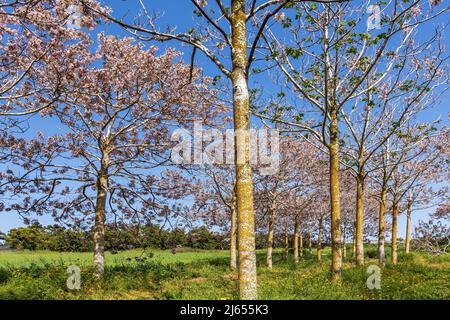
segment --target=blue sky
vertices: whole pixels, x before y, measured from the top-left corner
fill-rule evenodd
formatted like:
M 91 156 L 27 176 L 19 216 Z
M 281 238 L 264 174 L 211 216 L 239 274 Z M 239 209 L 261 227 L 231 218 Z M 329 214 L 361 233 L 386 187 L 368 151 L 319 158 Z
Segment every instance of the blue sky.
M 169 25 L 173 27 L 175 26 L 181 30 L 188 30 L 192 25 L 192 5 L 189 0 L 143 0 L 149 8 L 163 14 L 159 21 L 159 25 L 163 28 Z M 126 17 L 126 21 L 132 21 L 133 16 L 139 11 L 139 0 L 103 0 L 103 3 L 113 8 L 114 17 Z M 450 111 L 450 94 L 448 91 L 440 100 L 439 104 L 422 116 L 422 120 L 431 121 L 440 116 L 448 123 L 448 119 L 447 115 Z M 5 232 L 12 228 L 23 225 L 21 221 L 14 212 L 8 213 L 4 212 L 0 214 L 0 231 Z M 32 128 L 49 133 L 54 130 L 58 130 L 55 123 L 50 120 L 34 117 L 31 121 Z M 203 68 L 206 74 L 210 76 L 215 76 L 220 74 L 219 70 L 205 57 L 198 53 L 196 62 L 197 66 Z M 258 86 L 263 85 L 265 93 L 269 96 L 274 95 L 279 92 L 279 88 L 265 75 L 259 75 L 256 77 Z M 92 32 L 94 34 L 103 30 L 106 34 L 113 34 L 119 36 L 125 36 L 129 34 L 115 24 L 107 24 L 100 26 Z M 166 43 L 152 43 L 152 45 L 156 45 L 161 48 L 161 52 L 170 47 L 174 47 L 185 53 L 184 58 L 188 60 L 191 53 L 191 49 L 185 46 L 181 46 L 176 42 L 170 42 Z M 433 208 L 420 211 L 414 212 L 412 220 L 415 225 L 419 219 L 426 219 L 428 214 Z M 399 219 L 399 236 L 404 238 L 406 219 L 403 214 Z M 435 24 L 448 22 L 450 16 L 446 15 L 434 21 Z M 50 224 L 53 222 L 51 218 L 42 216 L 39 220 L 44 224 Z M 447 48 L 450 43 L 448 38 L 444 40 Z

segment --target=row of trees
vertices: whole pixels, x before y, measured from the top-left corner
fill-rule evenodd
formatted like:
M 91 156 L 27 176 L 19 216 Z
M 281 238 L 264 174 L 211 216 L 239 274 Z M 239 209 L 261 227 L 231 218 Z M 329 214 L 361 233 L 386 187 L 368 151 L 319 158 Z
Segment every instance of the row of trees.
M 146 249 L 146 248 L 163 250 L 172 249 L 175 254 L 178 248 L 186 247 L 205 250 L 223 249 L 227 247 L 226 239 L 221 234 L 211 232 L 204 227 L 195 228 L 187 232 L 181 229 L 167 230 L 161 230 L 158 226 L 150 224 L 142 226 L 130 225 L 117 225 L 105 224 L 105 250 L 115 253 L 122 250 L 139 249 L 137 248 Z M 57 225 L 49 226 L 44 227 L 38 224 L 34 224 L 26 227 L 11 229 L 4 237 L 6 247 L 14 249 L 25 250 L 48 250 L 62 252 L 85 252 L 93 250 L 93 236 L 91 231 L 67 229 Z
M 364 240 L 373 235 L 378 236 L 379 262 L 385 264 L 384 244 L 387 227 L 391 230 L 392 264 L 397 262 L 397 217 L 406 210 L 408 217 L 406 244 L 409 251 L 411 211 L 431 203 L 447 190 L 437 191 L 430 186 L 448 178 L 448 130 L 438 122 L 420 120 L 448 86 L 447 58 L 441 40 L 443 29 L 436 28 L 423 34 L 420 28 L 430 28 L 429 22 L 450 9 L 432 0 L 377 2 L 381 9 L 374 29 L 367 30 L 365 16 L 369 2 L 362 5 L 346 1 L 282 1 L 232 0 L 229 5 L 220 0 L 212 2 L 192 0 L 195 26 L 185 32 L 161 28 L 156 15 L 142 4 L 138 20 L 118 19 L 110 10 L 94 0 L 64 1 L 41 0 L 0 4 L 1 57 L 1 157 L 6 169 L 0 174 L 1 210 L 17 212 L 26 219 L 31 215 L 51 214 L 58 222 L 79 228 L 93 228 L 94 264 L 96 275 L 101 276 L 104 270 L 105 226 L 108 216 L 123 223 L 153 222 L 166 226 L 202 222 L 228 231 L 230 235 L 231 269 L 238 268 L 240 298 L 255 299 L 257 294 L 255 241 L 257 228 L 267 228 L 267 265 L 271 269 L 274 235 L 282 231 L 288 248 L 290 234 L 294 234 L 295 260 L 300 259 L 304 238 L 311 242 L 313 230 L 317 230 L 318 259 L 320 255 L 322 239 L 330 238 L 332 248 L 331 277 L 339 281 L 348 238 L 353 238 L 355 260 L 358 265 L 364 264 Z M 174 168 L 170 166 L 171 130 L 178 127 L 190 128 L 197 119 L 207 126 L 226 126 L 228 113 L 226 99 L 231 96 L 234 131 L 249 130 L 251 113 L 264 125 L 282 131 L 280 171 L 272 176 L 264 176 L 250 163 L 250 138 L 248 134 L 235 134 L 235 167 Z M 180 62 L 179 53 L 171 49 L 158 56 L 155 47 L 145 46 L 152 41 L 177 41 L 192 47 L 191 64 Z M 120 38 L 99 33 L 95 42 L 86 30 L 102 22 L 117 23 L 135 38 Z M 230 82 L 205 77 L 195 66 L 197 53 L 202 53 Z M 252 80 L 259 73 L 267 73 L 281 89 L 278 95 L 270 96 Z M 28 136 L 26 118 L 30 115 L 60 130 Z M 71 28 L 74 3 L 81 15 L 76 17 L 78 29 Z M 386 213 L 392 214 L 391 225 L 385 222 Z
M 282 160 L 277 174 L 270 176 L 255 175 L 254 183 L 256 228 L 258 235 L 264 234 L 267 251 L 267 267 L 272 269 L 272 257 L 274 236 L 283 237 L 286 251 L 293 247 L 295 261 L 299 261 L 304 241 L 313 241 L 318 244 L 317 249 L 318 261 L 321 256 L 321 243 L 328 239 L 331 226 L 331 216 L 328 202 L 329 196 L 329 171 L 325 153 L 321 153 L 310 143 L 299 138 L 288 137 L 282 140 L 280 148 Z M 445 180 L 442 174 L 449 164 L 442 143 L 448 151 L 448 140 L 445 136 L 445 131 L 441 133 L 426 143 L 427 149 L 419 148 L 411 154 L 409 149 L 392 152 L 390 156 L 408 157 L 407 161 L 396 164 L 392 178 L 386 181 L 386 190 L 380 186 L 380 181 L 370 175 L 363 188 L 371 191 L 364 194 L 364 235 L 363 242 L 371 242 L 378 240 L 378 257 L 380 264 L 385 265 L 385 256 L 384 249 L 386 233 L 390 233 L 392 264 L 397 263 L 397 220 L 400 213 L 405 213 L 407 223 L 404 232 L 406 254 L 410 249 L 412 228 L 411 217 L 413 211 L 433 206 L 446 192 L 446 188 L 433 188 L 428 184 Z M 196 204 L 193 208 L 197 215 L 209 226 L 222 228 L 225 232 L 229 232 L 231 241 L 236 241 L 233 228 L 235 216 L 234 198 L 234 180 L 228 168 L 220 168 L 206 170 L 200 190 L 196 192 Z M 357 218 L 355 214 L 355 199 L 359 199 L 357 192 L 357 184 L 351 170 L 341 170 L 339 177 L 343 184 L 340 189 L 340 200 L 342 208 L 342 218 L 340 226 L 343 258 L 348 257 L 345 244 L 353 239 L 353 255 L 356 259 L 357 247 Z M 232 250 L 230 262 L 231 270 L 236 267 L 235 256 Z

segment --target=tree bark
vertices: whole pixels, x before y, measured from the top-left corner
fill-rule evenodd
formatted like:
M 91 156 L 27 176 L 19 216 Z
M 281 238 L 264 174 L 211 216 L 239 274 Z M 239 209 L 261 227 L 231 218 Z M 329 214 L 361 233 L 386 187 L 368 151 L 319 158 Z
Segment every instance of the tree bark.
M 298 221 L 299 220 L 295 219 L 294 228 L 294 262 L 297 263 L 299 262 L 299 244 Z
M 408 254 L 410 253 L 410 234 L 411 218 L 411 214 L 412 212 L 410 203 L 408 203 L 407 210 L 407 221 L 406 228 L 405 247 L 405 253 Z
M 356 237 L 356 265 L 364 265 L 364 245 L 363 241 L 364 221 L 364 178 L 359 174 L 357 178 L 357 184 L 356 207 L 356 233 L 355 231 Z
M 94 255 L 93 259 L 94 275 L 95 277 L 100 278 L 104 273 L 105 264 L 104 249 L 104 244 L 106 212 L 106 206 L 108 190 L 108 174 L 107 170 L 108 162 L 108 158 L 106 154 L 102 160 L 101 166 L 96 184 L 97 192 L 93 233 L 93 237 Z
M 273 263 L 273 250 L 274 230 L 274 211 L 273 204 L 269 209 L 269 215 L 268 230 L 267 249 L 266 264 L 268 268 L 268 269 L 272 269 Z
M 284 237 L 285 247 L 285 256 L 286 260 L 288 260 L 289 252 L 289 232 L 287 223 L 287 219 L 285 219 L 285 233 Z
M 236 234 L 236 209 L 234 205 L 232 205 L 231 210 L 231 220 L 230 241 L 230 269 L 231 271 L 235 271 L 237 266 L 237 256 L 236 247 L 237 243 Z
M 380 201 L 379 208 L 379 217 L 378 240 L 378 256 L 379 264 L 383 266 L 385 265 L 385 239 L 384 235 L 385 229 L 385 212 L 386 204 L 387 192 L 387 188 L 386 184 L 383 184 L 382 188 Z
M 239 293 L 240 299 L 247 300 L 257 299 L 257 277 L 255 243 L 255 228 L 253 198 L 253 192 L 252 169 L 250 163 L 250 139 L 249 134 L 250 124 L 248 78 L 247 71 L 248 64 L 247 59 L 247 34 L 245 4 L 246 0 L 232 0 L 231 16 L 232 46 L 232 72 L 231 77 L 233 88 L 233 101 L 235 136 L 236 166 L 236 181 L 238 224 L 239 280 Z
M 398 259 L 397 254 L 398 254 L 397 247 L 397 230 L 398 210 L 398 204 L 396 199 L 394 199 L 393 204 L 393 211 L 392 228 L 392 232 L 391 257 L 391 261 L 393 265 L 397 264 Z
M 356 259 L 356 238 L 355 233 L 356 227 L 356 223 L 353 224 L 354 229 L 352 239 L 352 245 L 353 243 L 352 249 L 352 253 L 353 259 Z
M 338 111 L 336 106 L 332 105 L 330 109 L 330 115 L 331 119 L 330 128 L 330 142 L 329 146 L 330 162 L 330 191 L 331 213 L 331 230 L 332 252 L 332 260 L 331 271 L 333 280 L 341 278 L 342 265 L 341 242 L 341 236 L 340 232 L 341 222 L 340 200 L 339 177 L 339 134 L 337 112 Z
M 302 257 L 303 255 L 303 231 L 300 223 L 299 230 L 300 228 L 299 233 L 299 256 Z
M 308 243 L 309 253 L 311 256 L 312 252 L 312 238 L 311 231 L 312 230 L 308 229 Z
M 346 222 L 344 222 L 343 231 L 343 248 L 342 255 L 343 253 L 343 258 L 346 258 L 347 254 L 346 244 L 347 240 L 347 226 Z
M 317 243 L 317 259 L 320 263 L 321 259 L 321 251 L 322 247 L 321 242 L 322 244 L 323 228 L 323 219 L 322 216 L 319 220 L 319 229 Z

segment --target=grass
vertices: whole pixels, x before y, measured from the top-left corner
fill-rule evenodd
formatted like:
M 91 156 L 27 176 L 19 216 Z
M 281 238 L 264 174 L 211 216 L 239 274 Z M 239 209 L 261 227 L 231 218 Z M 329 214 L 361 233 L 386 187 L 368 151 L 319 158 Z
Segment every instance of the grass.
M 228 270 L 228 251 L 186 251 L 173 254 L 169 251 L 152 251 L 134 250 L 120 253 L 116 255 L 107 254 L 106 259 L 107 266 L 104 277 L 97 281 L 92 275 L 91 261 L 93 256 L 89 253 L 21 252 L 0 252 L 0 299 L 237 299 L 237 274 Z M 259 298 L 279 300 L 290 299 L 435 299 L 450 300 L 450 254 L 439 256 L 415 253 L 399 255 L 399 264 L 395 266 L 389 265 L 382 269 L 381 282 L 381 290 L 369 290 L 366 285 L 367 277 L 367 265 L 376 264 L 376 259 L 367 258 L 365 267 L 355 267 L 351 261 L 344 261 L 344 268 L 341 282 L 332 284 L 329 280 L 329 249 L 324 249 L 322 262 L 316 262 L 314 254 L 305 253 L 298 265 L 289 260 L 285 260 L 282 250 L 275 252 L 273 270 L 269 270 L 264 266 L 265 251 L 257 251 Z M 67 270 L 68 265 L 79 265 L 82 271 L 82 288 L 78 291 L 66 290 Z M 370 250 L 374 250 L 369 246 L 367 250 L 367 256 L 371 256 Z
M 219 257 L 228 257 L 228 251 L 212 251 L 192 250 L 186 249 L 178 254 L 173 254 L 169 251 L 153 250 L 137 250 L 123 251 L 113 255 L 109 252 L 105 253 L 106 264 L 112 266 L 126 262 L 130 259 L 134 262 L 136 258 L 146 258 L 155 261 L 165 264 L 180 262 L 181 263 L 188 263 L 197 261 L 213 259 Z M 69 252 L 31 251 L 26 251 L 0 252 L 0 267 L 9 266 L 19 267 L 33 264 L 63 263 L 68 265 L 73 264 L 83 266 L 87 266 L 92 264 L 92 258 L 93 254 L 90 252 L 75 253 Z

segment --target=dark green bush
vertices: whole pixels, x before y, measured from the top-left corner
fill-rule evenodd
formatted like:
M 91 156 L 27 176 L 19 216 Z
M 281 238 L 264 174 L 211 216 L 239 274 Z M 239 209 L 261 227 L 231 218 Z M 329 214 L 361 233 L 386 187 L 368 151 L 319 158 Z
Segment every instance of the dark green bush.
M 115 253 L 121 250 L 127 250 L 137 248 L 152 248 L 165 250 L 172 248 L 188 247 L 198 249 L 223 249 L 228 246 L 222 235 L 210 231 L 204 227 L 194 229 L 187 233 L 183 229 L 165 230 L 156 225 L 148 224 L 141 227 L 130 225 L 107 225 L 105 229 L 105 250 Z M 18 228 L 10 230 L 6 237 L 6 244 L 12 248 L 23 250 L 47 250 L 63 252 L 86 252 L 92 250 L 92 236 L 91 232 L 80 230 L 68 230 L 56 225 L 44 227 L 39 225 L 33 225 L 28 227 Z
M 11 275 L 11 273 L 9 269 L 5 268 L 0 268 L 0 283 L 4 283 L 7 282 Z
M 370 259 L 374 259 L 378 257 L 378 251 L 375 249 L 370 249 L 365 252 L 365 257 L 369 258 Z

